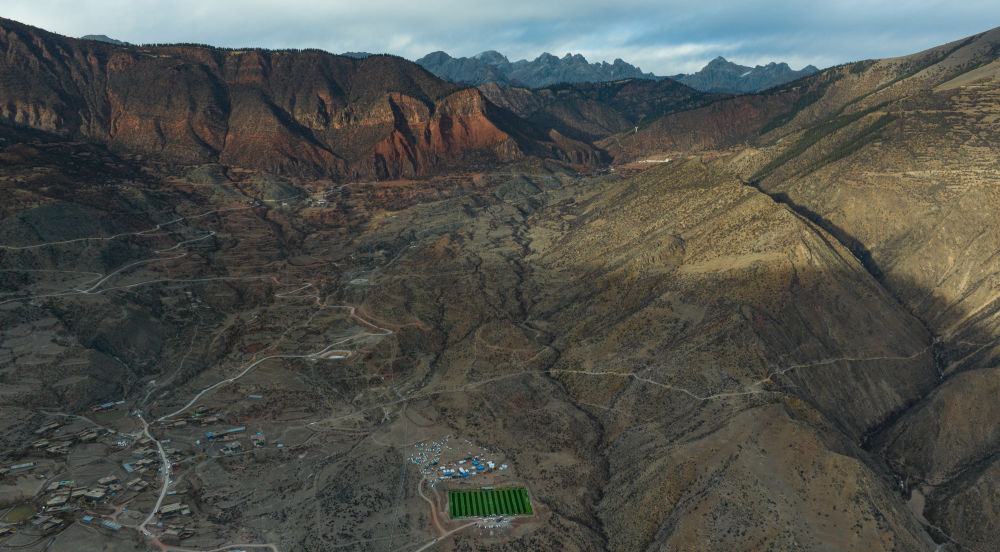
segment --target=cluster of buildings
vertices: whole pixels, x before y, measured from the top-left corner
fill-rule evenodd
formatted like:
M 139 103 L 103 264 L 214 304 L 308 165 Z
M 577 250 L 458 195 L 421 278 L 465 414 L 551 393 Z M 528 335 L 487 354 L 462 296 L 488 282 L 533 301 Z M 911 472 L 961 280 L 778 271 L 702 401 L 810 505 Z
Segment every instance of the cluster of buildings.
M 307 206 L 325 207 L 330 205 L 327 199 L 322 198 L 316 199 L 309 198 L 305 202 Z
M 75 480 L 61 481 L 52 482 L 45 490 L 43 496 L 44 504 L 44 510 L 49 511 L 55 509 L 68 510 L 73 502 L 81 502 L 89 504 L 104 503 L 127 490 L 136 492 L 140 492 L 148 488 L 149 484 L 140 477 L 134 478 L 123 484 L 116 475 L 109 475 L 98 480 L 96 484 L 91 486 L 77 484 Z
M 26 444 L 21 450 L 21 457 L 37 457 L 41 455 L 56 457 L 66 456 L 74 444 L 94 442 L 103 436 L 111 434 L 102 430 L 86 429 L 72 433 L 68 433 L 55 436 L 54 433 L 64 425 L 56 421 L 45 425 L 35 430 L 33 434 L 39 438 Z M 0 479 L 30 470 L 36 466 L 35 461 L 23 461 L 7 466 L 0 466 Z
M 477 446 L 467 439 L 453 447 L 450 443 L 453 436 L 448 435 L 441 441 L 432 441 L 422 442 L 415 445 L 416 451 L 409 458 L 410 462 L 417 466 L 421 474 L 432 482 L 432 486 L 437 482 L 449 479 L 461 479 L 495 471 L 502 471 L 508 469 L 507 464 L 498 464 L 494 461 L 493 456 L 487 448 Z
M 164 421 L 159 423 L 159 427 L 184 428 L 191 424 L 196 424 L 202 426 L 212 425 L 223 421 L 218 412 L 203 405 L 198 405 L 194 407 L 193 414 L 187 417 L 176 419 L 172 421 Z
M 118 470 L 95 481 L 79 482 L 69 476 L 64 480 L 47 482 L 33 500 L 33 507 L 37 512 L 34 517 L 19 523 L 0 523 L 0 538 L 13 534 L 20 527 L 30 526 L 33 533 L 49 534 L 63 529 L 74 519 L 102 530 L 117 531 L 122 527 L 111 519 L 102 518 L 97 512 L 109 513 L 114 508 L 128 505 L 132 498 L 156 485 L 153 480 L 164 465 L 157 442 L 148 437 L 121 433 L 105 428 L 88 428 L 73 433 L 63 430 L 64 423 L 50 422 L 33 431 L 34 441 L 28 439 L 22 450 L 24 454 L 9 461 L 14 463 L 0 466 L 0 479 L 19 477 L 30 471 L 40 480 L 45 478 L 36 462 L 45 467 L 51 462 L 39 459 L 47 455 L 66 456 L 74 444 L 100 441 L 112 449 L 107 453 L 117 458 L 124 473 Z M 262 431 L 249 432 L 245 425 L 226 429 L 209 428 L 195 444 L 216 443 L 224 455 L 243 454 L 243 442 L 257 448 L 265 446 L 266 440 Z M 157 512 L 160 521 L 156 524 L 165 543 L 176 543 L 193 535 L 194 531 L 173 519 L 192 515 L 192 509 L 184 502 L 163 505 Z M 195 425 L 208 426 L 222 422 L 218 411 L 198 405 L 187 418 L 159 423 L 158 427 L 168 429 Z M 180 451 L 169 446 L 170 439 L 159 439 L 168 464 L 176 468 L 190 451 Z M 92 411 L 101 412 L 123 405 L 124 400 L 92 406 Z M 179 494 L 172 490 L 168 495 Z
M 107 475 L 90 484 L 82 484 L 72 479 L 52 481 L 42 487 L 34 502 L 38 511 L 33 517 L 23 523 L 36 533 L 46 535 L 63 529 L 68 522 L 65 516 L 71 512 L 100 505 L 107 505 L 111 500 L 128 492 L 140 493 L 151 485 L 139 474 L 123 483 L 116 474 Z M 132 446 L 132 439 L 112 430 L 98 429 L 84 429 L 76 432 L 59 434 L 58 430 L 65 425 L 58 422 L 50 422 L 32 432 L 37 440 L 27 444 L 22 452 L 29 457 L 42 455 L 61 456 L 68 454 L 73 444 L 93 442 L 103 437 L 112 437 L 106 444 L 121 447 Z M 134 442 L 139 446 L 132 454 L 139 460 L 123 465 L 130 474 L 135 471 L 155 473 L 161 467 L 157 451 L 149 446 L 153 442 L 147 438 L 142 438 Z M 15 477 L 39 467 L 34 461 L 24 461 L 13 465 L 0 467 L 0 478 Z M 17 524 L 0 524 L 0 538 L 16 532 Z M 100 526 L 113 531 L 120 529 L 113 522 L 105 520 Z M 121 402 L 95 406 L 93 410 L 104 410 L 118 406 Z M 80 521 L 93 520 L 93 516 L 86 515 Z M 44 479 L 45 475 L 37 473 L 36 478 Z
M 41 513 L 37 513 L 31 519 L 29 523 L 30 527 L 35 533 L 39 533 L 44 536 L 55 532 L 61 529 L 65 526 L 65 520 L 51 515 Z M 0 523 L 0 539 L 14 534 L 17 530 L 15 524 L 5 523 Z
M 65 521 L 59 518 L 50 515 L 40 514 L 36 514 L 30 523 L 32 529 L 39 532 L 44 535 L 50 534 L 60 529 L 65 525 Z
M 96 441 L 101 434 L 97 430 L 91 429 L 84 430 L 71 434 L 61 435 L 57 438 L 47 435 L 54 432 L 64 425 L 58 422 L 52 422 L 41 427 L 34 431 L 34 435 L 41 438 L 34 441 L 29 444 L 29 448 L 34 450 L 39 451 L 51 456 L 64 456 L 68 453 L 73 444 L 80 442 L 91 442 Z

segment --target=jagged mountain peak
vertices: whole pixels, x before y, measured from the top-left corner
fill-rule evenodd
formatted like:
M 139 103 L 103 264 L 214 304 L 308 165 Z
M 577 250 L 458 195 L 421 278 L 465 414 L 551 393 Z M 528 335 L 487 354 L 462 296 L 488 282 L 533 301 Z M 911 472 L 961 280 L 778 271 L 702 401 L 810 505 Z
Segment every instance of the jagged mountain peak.
M 473 59 L 475 59 L 491 65 L 505 65 L 510 63 L 508 58 L 500 52 L 493 50 L 487 50 L 473 56 Z
M 816 68 L 810 65 L 798 71 L 793 70 L 786 62 L 770 62 L 766 65 L 744 66 L 728 60 L 721 56 L 717 56 L 706 64 L 700 71 L 687 75 L 679 75 L 674 78 L 695 89 L 708 92 L 731 93 L 741 93 L 756 92 L 777 86 L 817 72 Z
M 514 85 L 532 88 L 537 88 L 559 83 L 602 82 L 628 78 L 657 79 L 653 74 L 647 73 L 619 58 L 610 64 L 605 61 L 590 63 L 582 54 L 568 52 L 562 58 L 545 51 L 533 60 L 522 59 L 513 63 L 500 52 L 488 50 L 471 57 L 453 58 L 437 51 L 417 60 L 418 64 L 440 77 L 453 82 L 480 85 L 492 82 L 504 85 Z

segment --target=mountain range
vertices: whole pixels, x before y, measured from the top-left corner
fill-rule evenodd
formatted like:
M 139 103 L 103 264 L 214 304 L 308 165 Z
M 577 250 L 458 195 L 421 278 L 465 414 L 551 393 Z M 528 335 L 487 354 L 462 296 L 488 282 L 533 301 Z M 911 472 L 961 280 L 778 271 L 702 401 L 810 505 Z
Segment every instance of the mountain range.
M 993 551 L 1000 526 L 1000 229 L 996 183 L 1000 132 L 1000 27 L 906 56 L 843 64 L 754 93 L 706 93 L 673 79 L 630 78 L 535 87 L 489 82 L 462 88 L 401 57 L 180 46 L 141 47 L 67 38 L 9 20 L 0 20 L 0 366 L 0 546 L 23 550 L 251 549 L 320 551 L 337 547 L 462 550 Z M 512 486 L 523 489 L 534 509 L 507 520 L 451 516 L 464 491 Z M 700 86 L 712 87 L 755 70 L 715 59 Z M 252 434 L 254 440 L 217 439 L 219 431 Z M 108 475 L 130 483 L 111 495 Z M 168 520 L 162 505 L 188 512 Z
M 762 91 L 818 72 L 816 67 L 809 65 L 798 71 L 793 70 L 784 62 L 778 63 L 772 62 L 763 66 L 759 65 L 752 67 L 740 65 L 729 61 L 720 56 L 714 59 L 698 72 L 691 74 L 682 74 L 671 77 L 699 91 L 722 93 L 749 93 Z
M 647 73 L 619 58 L 612 62 L 590 63 L 580 54 L 566 54 L 562 59 L 545 52 L 533 61 L 523 60 L 510 62 L 507 57 L 496 51 L 486 51 L 471 57 L 453 57 L 439 50 L 416 60 L 418 64 L 438 76 L 451 82 L 478 85 L 489 83 L 526 88 L 538 88 L 564 83 L 599 82 L 633 79 L 661 80 L 666 78 Z M 765 66 L 750 67 L 739 65 L 718 57 L 696 73 L 675 75 L 670 77 L 700 91 L 714 93 L 740 93 L 755 92 L 776 86 L 818 72 L 812 64 L 796 72 L 785 63 L 770 63 Z
M 646 73 L 618 58 L 611 65 L 606 62 L 590 63 L 580 54 L 566 54 L 562 59 L 545 52 L 532 61 L 524 60 L 510 62 L 507 57 L 496 51 L 486 51 L 471 57 L 454 58 L 439 50 L 416 60 L 418 64 L 440 77 L 452 82 L 476 85 L 492 82 L 499 84 L 533 88 L 562 83 L 597 82 L 620 80 L 633 78 L 656 79 L 651 73 Z
M 661 80 L 666 78 L 647 73 L 619 58 L 610 64 L 606 62 L 590 63 L 580 54 L 567 54 L 560 58 L 545 52 L 532 61 L 524 60 L 513 62 L 499 52 L 490 50 L 471 57 L 453 57 L 442 51 L 431 52 L 415 62 L 442 79 L 459 84 L 480 85 L 489 83 L 526 88 L 537 88 L 566 83 L 604 82 L 629 79 Z M 784 62 L 750 67 L 733 63 L 720 56 L 714 59 L 696 73 L 674 75 L 670 77 L 697 90 L 712 93 L 747 93 L 761 91 L 814 73 L 819 70 L 811 64 L 795 72 Z M 81 38 L 119 45 L 129 44 L 103 35 L 87 35 Z M 341 55 L 357 59 L 363 59 L 375 55 L 367 52 L 345 52 Z
M 194 45 L 143 47 L 67 38 L 11 21 L 3 21 L 0 43 L 13 61 L 0 66 L 0 119 L 57 133 L 102 141 L 115 150 L 156 156 L 175 162 L 193 163 L 215 161 L 252 168 L 385 178 L 426 173 L 439 166 L 475 158 L 506 162 L 530 154 L 554 155 L 574 163 L 591 164 L 600 156 L 594 148 L 534 126 L 486 101 L 477 89 L 463 89 L 441 80 L 412 63 L 394 56 L 371 56 L 359 59 L 313 51 L 226 50 Z M 47 62 L 58 53 L 58 63 Z

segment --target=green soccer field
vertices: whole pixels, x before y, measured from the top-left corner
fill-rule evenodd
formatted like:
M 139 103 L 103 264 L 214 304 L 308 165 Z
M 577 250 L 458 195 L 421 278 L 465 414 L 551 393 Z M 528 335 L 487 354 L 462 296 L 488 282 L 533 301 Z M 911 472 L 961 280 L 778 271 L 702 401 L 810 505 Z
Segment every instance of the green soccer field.
M 530 501 L 526 489 L 519 487 L 512 487 L 508 488 L 475 489 L 463 490 L 452 490 L 448 492 L 449 514 L 451 519 L 474 517 L 508 516 L 529 515 L 533 513 Z

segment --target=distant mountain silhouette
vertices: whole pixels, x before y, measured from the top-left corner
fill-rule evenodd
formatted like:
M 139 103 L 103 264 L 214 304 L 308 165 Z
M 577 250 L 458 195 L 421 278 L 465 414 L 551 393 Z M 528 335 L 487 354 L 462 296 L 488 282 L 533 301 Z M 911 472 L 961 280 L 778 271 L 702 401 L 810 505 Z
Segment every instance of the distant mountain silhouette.
M 81 39 L 89 40 L 93 40 L 107 43 L 111 44 L 122 45 L 128 45 L 128 43 L 123 41 L 118 40 L 104 35 L 86 35 L 81 37 Z
M 793 70 L 784 62 L 778 63 L 772 62 L 764 66 L 758 65 L 754 67 L 744 66 L 731 62 L 720 56 L 714 59 L 698 72 L 687 75 L 678 75 L 671 77 L 691 87 L 704 92 L 729 93 L 746 93 L 762 91 L 818 72 L 816 67 L 809 65 L 798 71 Z
M 562 83 L 601 82 L 635 78 L 655 80 L 659 78 L 619 59 L 610 64 L 606 62 L 590 63 L 580 54 L 567 54 L 561 58 L 548 53 L 543 53 L 533 61 L 523 60 L 512 62 L 504 55 L 495 51 L 486 51 L 471 57 L 453 57 L 442 51 L 437 51 L 420 58 L 417 63 L 438 76 L 452 82 L 479 85 L 492 82 L 498 84 L 537 88 Z

